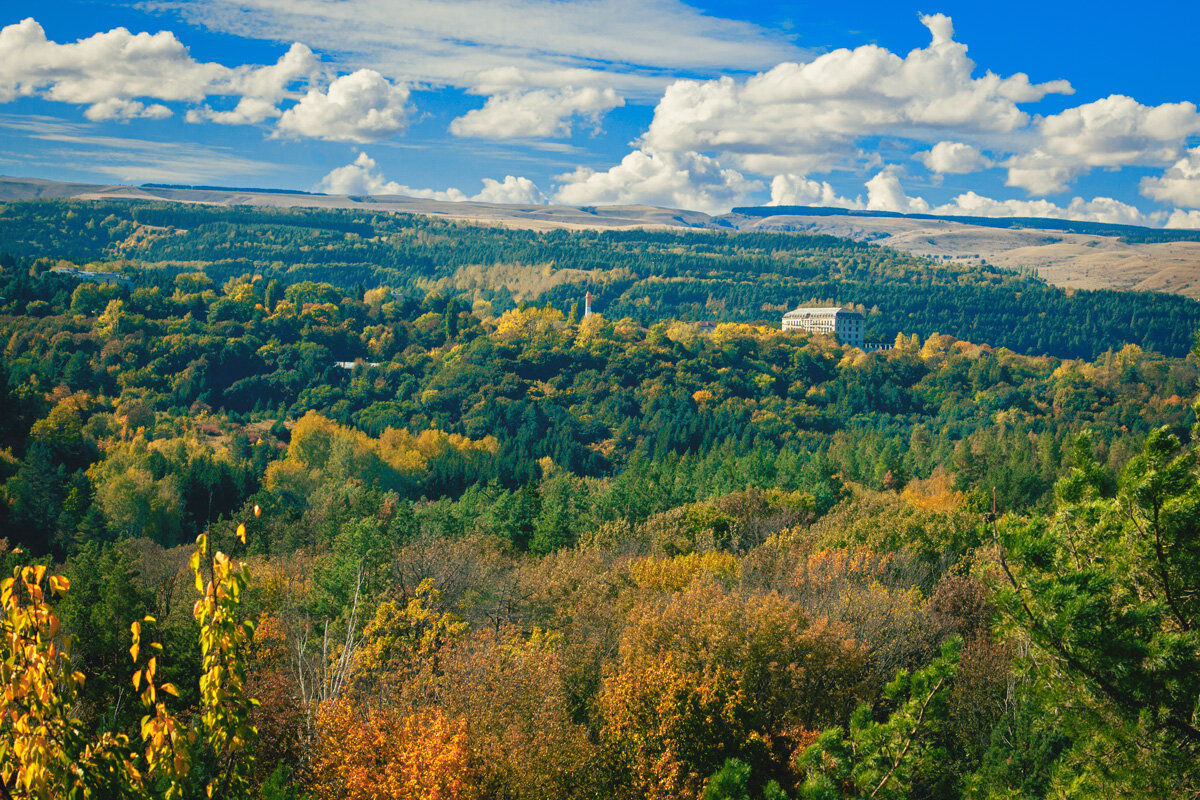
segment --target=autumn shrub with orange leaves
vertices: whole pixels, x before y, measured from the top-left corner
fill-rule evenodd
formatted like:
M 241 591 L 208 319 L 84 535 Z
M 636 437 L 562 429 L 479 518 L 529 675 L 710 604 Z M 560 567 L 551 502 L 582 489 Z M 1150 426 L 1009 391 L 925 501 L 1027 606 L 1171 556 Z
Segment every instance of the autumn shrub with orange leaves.
M 866 652 L 850 637 L 846 627 L 811 622 L 798 603 L 777 593 L 728 589 L 711 582 L 696 582 L 679 594 L 640 603 L 628 615 L 616 667 L 606 678 L 597 702 L 604 719 L 600 740 L 630 797 L 672 799 L 698 797 L 708 776 L 719 770 L 729 757 L 750 764 L 756 774 L 790 786 L 794 777 L 787 771 L 792 755 L 812 740 L 812 731 L 844 719 L 857 702 L 867 665 Z
M 308 790 L 314 800 L 456 800 L 470 796 L 471 774 L 465 721 L 450 718 L 438 710 L 405 715 L 395 707 L 362 709 L 346 699 L 338 699 L 322 705 L 317 717 L 318 740 L 312 766 L 313 778 Z
M 571 692 L 559 652 L 565 647 L 564 636 L 535 629 L 529 636 L 508 625 L 496 630 L 482 630 L 447 643 L 443 648 L 436 669 L 427 668 L 406 685 L 402 704 L 430 713 L 436 709 L 466 722 L 467 739 L 475 774 L 475 786 L 478 797 L 523 800 L 595 798 L 600 792 L 596 763 L 597 749 L 589 739 L 586 726 L 571 717 Z

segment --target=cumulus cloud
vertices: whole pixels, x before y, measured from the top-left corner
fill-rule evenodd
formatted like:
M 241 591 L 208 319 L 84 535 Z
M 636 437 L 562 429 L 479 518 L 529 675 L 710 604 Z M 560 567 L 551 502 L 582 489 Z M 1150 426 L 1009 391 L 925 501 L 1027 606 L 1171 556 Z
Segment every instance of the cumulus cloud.
M 677 153 L 659 153 L 637 150 L 627 155 L 619 164 L 602 173 L 582 166 L 575 171 L 555 177 L 561 184 L 554 196 L 556 202 L 571 205 L 617 204 L 645 204 L 697 210 L 713 213 L 728 211 L 731 206 L 745 203 L 753 194 L 765 188 L 761 181 L 748 179 L 736 170 L 724 168 L 717 160 L 695 152 Z
M 1158 178 L 1147 177 L 1141 181 L 1141 193 L 1150 198 L 1192 208 L 1200 208 L 1200 146 L 1188 151 L 1186 156 L 1177 161 Z
M 861 200 L 852 200 L 839 196 L 828 181 L 818 181 L 794 174 L 775 175 L 771 183 L 771 199 L 768 205 L 793 205 L 850 208 L 863 208 Z
M 1065 207 L 1047 200 L 995 199 L 969 191 L 954 197 L 949 203 L 933 206 L 926 199 L 908 196 L 901 183 L 898 168 L 889 166 L 867 181 L 868 209 L 906 213 L 923 213 L 941 216 L 1016 217 L 1049 218 L 1144 226 L 1158 226 L 1168 219 L 1166 212 L 1160 211 L 1145 213 L 1133 206 L 1109 197 L 1096 197 L 1090 200 L 1075 196 Z M 1179 221 L 1179 227 L 1185 226 L 1187 220 L 1183 212 L 1177 211 L 1170 219 Z
M 1176 209 L 1171 214 L 1167 221 L 1165 227 L 1170 228 L 1193 229 L 1200 229 L 1200 211 L 1194 210 L 1187 211 Z
M 856 140 L 865 134 L 884 133 L 924 138 L 931 130 L 952 129 L 958 132 L 1006 133 L 1028 123 L 1029 117 L 1017 104 L 1038 101 L 1048 94 L 1073 92 L 1066 80 L 1033 85 L 1023 72 L 1004 78 L 989 72 L 977 77 L 965 45 L 954 41 L 951 20 L 941 14 L 920 18 L 931 34 L 931 44 L 902 57 L 875 45 L 833 51 L 806 63 L 783 63 L 742 83 L 726 77 L 710 81 L 680 80 L 668 87 L 642 140 L 643 148 L 659 152 L 713 151 L 731 155 L 739 167 L 761 173 L 803 173 L 826 170 L 857 153 Z
M 868 180 L 865 185 L 868 191 L 867 209 L 905 213 L 928 213 L 930 209 L 929 203 L 920 197 L 909 197 L 901 185 L 897 169 L 889 166 Z
M 0 29 L 0 102 L 8 102 L 20 97 L 40 94 L 51 100 L 99 108 L 92 112 L 92 119 L 107 119 L 142 115 L 126 105 L 123 112 L 119 102 L 147 98 L 168 101 L 199 101 L 217 84 L 231 75 L 231 70 L 219 64 L 198 62 L 192 59 L 181 42 L 170 32 L 133 34 L 123 27 L 65 44 L 49 41 L 42 26 L 31 17 Z
M 917 153 L 913 157 L 933 172 L 944 174 L 966 174 L 990 167 L 994 163 L 982 154 L 975 146 L 961 142 L 941 141 L 929 150 Z
M 42 26 L 32 17 L 0 29 L 0 103 L 35 94 L 54 101 L 86 106 L 85 116 L 92 121 L 169 117 L 174 112 L 160 101 L 199 103 L 213 96 L 238 98 L 231 110 L 215 110 L 206 104 L 187 110 L 186 119 L 192 122 L 210 121 L 226 124 L 253 124 L 281 116 L 280 102 L 301 97 L 296 84 L 312 85 L 324 76 L 318 57 L 306 46 L 297 42 L 274 64 L 230 67 L 217 63 L 196 61 L 171 31 L 135 34 L 121 27 L 66 44 L 49 41 Z M 299 131 L 315 115 L 310 101 L 296 127 Z
M 424 199 L 459 202 L 470 200 L 480 202 L 514 204 L 540 204 L 546 202 L 545 196 L 532 181 L 526 178 L 509 175 L 501 181 L 489 178 L 483 179 L 484 189 L 471 198 L 457 188 L 438 190 L 411 187 L 386 179 L 378 168 L 377 162 L 364 152 L 360 152 L 352 163 L 332 170 L 323 178 L 318 187 L 320 191 L 332 194 L 355 195 L 399 195 Z
M 144 118 L 161 119 L 171 116 L 173 112 L 163 104 L 153 104 L 147 105 L 139 101 L 116 98 L 111 98 L 90 105 L 84 112 L 85 117 L 93 121 L 118 120 L 126 120 L 136 118 Z
M 300 101 L 282 114 L 275 128 L 279 134 L 338 141 L 365 142 L 378 140 L 402 131 L 407 125 L 409 90 L 406 85 L 394 85 L 375 70 L 364 69 L 335 79 L 325 91 L 311 88 Z
M 279 110 L 273 102 L 258 97 L 243 97 L 232 110 L 224 111 L 217 111 L 206 105 L 197 109 L 189 109 L 185 117 L 188 122 L 197 123 L 207 121 L 230 125 L 255 124 L 273 118 L 281 116 L 283 112 Z
M 502 182 L 488 177 L 483 179 L 484 189 L 471 199 L 478 201 L 492 203 L 531 205 L 546 203 L 546 198 L 534 182 L 527 178 L 508 175 Z
M 624 105 L 624 100 L 611 88 L 586 87 L 581 89 L 541 90 L 500 94 L 490 97 L 482 108 L 473 110 L 451 122 L 450 129 L 455 136 L 497 138 L 535 137 L 542 138 L 571 136 L 574 118 L 581 117 L 597 127 L 601 117 L 614 108 Z
M 971 191 L 956 197 L 950 202 L 933 209 L 936 214 L 993 217 L 1024 217 L 1065 219 L 1115 224 L 1150 226 L 1161 225 L 1166 216 L 1164 212 L 1144 213 L 1133 206 L 1108 197 L 1098 197 L 1088 200 L 1076 196 L 1065 207 L 1046 200 L 996 200 Z
M 324 75 L 318 58 L 308 46 L 295 42 L 275 64 L 263 66 L 242 66 L 233 70 L 217 93 L 241 96 L 234 109 L 224 111 L 216 110 L 207 105 L 197 109 L 190 109 L 186 117 L 189 122 L 210 121 L 229 125 L 255 124 L 280 116 L 283 112 L 277 107 L 283 99 L 300 97 L 290 89 L 300 81 L 308 85 Z
M 1193 103 L 1185 102 L 1146 106 L 1127 96 L 1113 95 L 1043 118 L 1037 123 L 1038 143 L 1029 152 L 1018 154 L 1005 163 L 1008 168 L 1007 185 L 1025 189 L 1032 194 L 1049 194 L 1063 191 L 1074 179 L 1096 167 L 1169 164 L 1178 157 L 1187 137 L 1200 133 L 1200 114 Z

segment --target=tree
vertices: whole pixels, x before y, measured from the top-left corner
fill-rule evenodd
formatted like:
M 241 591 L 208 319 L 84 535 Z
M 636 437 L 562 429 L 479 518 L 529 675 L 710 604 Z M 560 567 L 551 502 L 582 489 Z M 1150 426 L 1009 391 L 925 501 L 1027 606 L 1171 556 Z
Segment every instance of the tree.
M 12 577 L 0 581 L 0 720 L 0 795 L 7 800 L 46 800 L 64 798 L 189 798 L 194 796 L 247 798 L 249 789 L 246 777 L 252 765 L 250 749 L 255 733 L 247 718 L 254 702 L 244 694 L 242 658 L 254 626 L 238 619 L 240 599 L 249 578 L 244 566 L 236 567 L 222 551 L 208 555 L 207 538 L 200 536 L 191 564 L 199 597 L 194 610 L 203 657 L 199 705 L 186 723 L 167 709 L 165 696 L 179 696 L 176 686 L 161 681 L 158 660 L 163 649 L 157 642 L 142 643 L 143 625 L 154 626 L 153 616 L 132 622 L 130 654 L 136 668 L 131 680 L 146 712 L 137 735 L 109 731 L 92 737 L 72 714 L 86 676 L 72 668 L 68 648 L 60 646 L 60 622 L 47 596 L 64 596 L 71 586 L 65 577 L 48 574 L 45 566 L 17 566 Z
M 450 719 L 438 711 L 406 715 L 393 708 L 367 709 L 364 714 L 344 699 L 324 704 L 318 717 L 319 736 L 313 767 L 313 779 L 308 788 L 315 800 L 458 800 L 470 787 L 469 755 L 464 722 Z
M 830 800 L 849 798 L 906 800 L 911 795 L 914 772 L 942 757 L 940 749 L 933 745 L 933 733 L 945 716 L 945 703 L 957 664 L 959 640 L 953 639 L 943 647 L 941 655 L 927 666 L 911 675 L 903 669 L 885 689 L 882 706 L 893 709 L 882 722 L 876 719 L 876 710 L 864 703 L 856 709 L 845 732 L 838 727 L 824 731 L 797 761 L 807 775 L 798 795 L 803 800 Z
M 996 529 L 1007 587 L 999 599 L 1018 632 L 1033 644 L 1032 660 L 1044 670 L 1039 702 L 1048 707 L 1065 708 L 1081 732 L 1060 762 L 1057 779 L 1083 787 L 1161 785 L 1181 793 L 1200 789 L 1200 772 L 1194 768 L 1200 747 L 1200 547 L 1200 484 L 1194 447 L 1186 447 L 1164 427 L 1148 435 L 1143 450 L 1125 469 L 1114 497 L 1092 458 L 1087 439 L 1077 442 L 1074 453 L 1075 467 L 1057 486 L 1058 505 L 1053 521 L 1004 521 Z M 1094 751 L 1109 748 L 1123 756 L 1117 759 L 1094 759 Z

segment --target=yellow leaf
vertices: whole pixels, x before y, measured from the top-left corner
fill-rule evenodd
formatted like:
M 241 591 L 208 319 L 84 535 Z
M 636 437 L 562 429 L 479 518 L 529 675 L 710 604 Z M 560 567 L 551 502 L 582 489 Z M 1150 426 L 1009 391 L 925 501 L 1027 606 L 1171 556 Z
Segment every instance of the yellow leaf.
M 236 533 L 238 539 L 243 545 L 246 541 L 246 529 L 244 524 L 239 524 L 237 528 Z

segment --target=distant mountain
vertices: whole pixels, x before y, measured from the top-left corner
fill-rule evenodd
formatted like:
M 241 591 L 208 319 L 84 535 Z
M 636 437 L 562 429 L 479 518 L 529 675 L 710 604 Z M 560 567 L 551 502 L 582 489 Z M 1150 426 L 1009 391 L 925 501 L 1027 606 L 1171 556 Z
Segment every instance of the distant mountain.
M 724 215 L 640 205 L 612 206 L 511 205 L 474 202 L 449 202 L 399 196 L 345 196 L 246 188 L 152 184 L 137 186 L 75 184 L 36 179 L 0 177 L 0 202 L 39 199 L 159 201 L 231 206 L 297 207 L 419 214 L 530 230 L 573 229 L 612 230 L 633 228 L 818 233 L 885 245 L 935 260 L 985 264 L 1034 274 L 1064 288 L 1162 291 L 1200 299 L 1200 232 L 1036 218 L 951 217 L 801 206 L 739 207 Z
M 1023 228 L 1059 231 L 1097 236 L 1117 236 L 1129 243 L 1180 241 L 1200 241 L 1200 230 L 1164 229 L 1141 226 L 1049 218 L 1025 217 L 983 217 L 979 216 L 918 214 L 873 210 L 855 210 L 817 206 L 760 206 L 756 207 L 735 207 L 729 215 L 759 218 L 802 216 L 841 216 L 879 218 L 896 218 L 918 220 L 935 220 L 1002 229 Z

